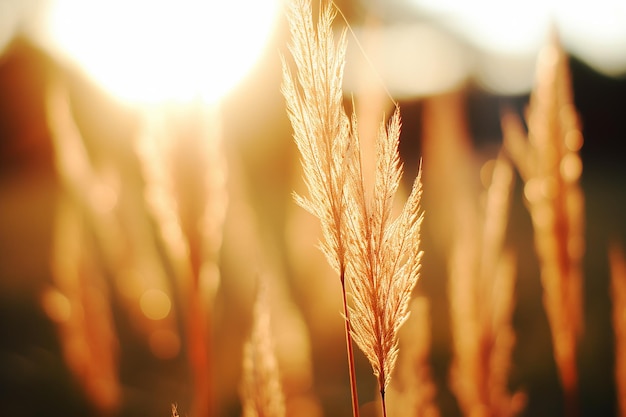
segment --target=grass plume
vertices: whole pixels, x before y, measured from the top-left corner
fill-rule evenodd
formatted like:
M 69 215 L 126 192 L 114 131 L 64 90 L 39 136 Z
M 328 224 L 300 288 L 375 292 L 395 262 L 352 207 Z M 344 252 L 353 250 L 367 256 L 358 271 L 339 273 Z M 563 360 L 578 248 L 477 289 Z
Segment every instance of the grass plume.
M 296 196 L 296 202 L 320 220 L 324 238 L 321 248 L 332 267 L 338 272 L 342 285 L 344 310 L 353 399 L 353 414 L 358 416 L 358 402 L 350 337 L 354 339 L 369 360 L 379 384 L 384 416 L 386 412 L 384 398 L 398 354 L 398 330 L 408 316 L 408 304 L 419 275 L 421 252 L 418 244 L 422 215 L 420 209 L 421 189 L 420 174 L 416 179 L 407 202 L 398 218 L 392 219 L 392 208 L 402 173 L 398 149 L 400 130 L 400 115 L 397 107 L 387 127 L 382 122 L 376 141 L 376 166 L 372 198 L 366 196 L 355 115 L 350 122 L 343 107 L 342 81 L 346 46 L 345 29 L 335 44 L 332 28 L 335 12 L 328 2 L 322 7 L 317 25 L 314 30 L 309 1 L 295 1 L 288 16 L 292 35 L 291 51 L 297 70 L 297 77 L 293 76 L 288 64 L 283 60 L 283 91 L 294 132 L 294 139 L 299 150 L 309 197 Z M 348 277 L 353 306 L 348 308 L 346 282 Z
M 47 115 L 51 128 L 57 169 L 60 175 L 63 191 L 59 199 L 56 212 L 54 240 L 52 245 L 51 268 L 54 287 L 43 292 L 42 301 L 44 310 L 56 323 L 64 356 L 69 368 L 81 385 L 99 416 L 112 416 L 118 413 L 122 397 L 118 366 L 119 343 L 115 327 L 106 278 L 106 271 L 98 261 L 97 240 L 93 237 L 102 237 L 102 233 L 93 236 L 89 227 L 97 227 L 98 209 L 89 197 L 89 190 L 94 189 L 100 185 L 101 179 L 92 165 L 81 134 L 73 119 L 69 94 L 61 80 L 54 80 L 49 87 L 46 104 Z
M 503 118 L 504 143 L 525 183 L 524 191 L 534 230 L 535 245 L 539 260 L 544 296 L 544 303 L 552 335 L 554 355 L 565 396 L 566 414 L 570 416 L 578 415 L 578 381 L 577 362 L 578 341 L 583 331 L 582 280 L 582 261 L 584 249 L 584 199 L 579 183 L 582 165 L 578 152 L 582 145 L 583 139 L 577 113 L 573 103 L 569 71 L 565 53 L 555 38 L 540 54 L 537 67 L 537 81 L 531 95 L 527 116 L 528 134 L 524 132 L 521 121 L 508 112 Z
M 161 108 L 154 109 L 145 116 L 143 129 L 138 136 L 136 146 L 146 181 L 146 197 L 149 208 L 158 226 L 167 260 L 172 268 L 175 285 L 179 291 L 185 324 L 187 355 L 193 377 L 194 395 L 193 415 L 198 417 L 212 415 L 215 408 L 212 374 L 212 333 L 213 301 L 220 279 L 218 264 L 222 238 L 222 228 L 228 202 L 226 187 L 227 168 L 222 148 L 218 108 L 207 107 L 199 103 L 191 103 L 184 107 L 170 108 L 166 105 Z
M 350 180 L 347 187 L 349 220 L 347 231 L 349 238 L 349 271 L 351 296 L 353 303 L 351 310 L 353 338 L 369 360 L 377 379 L 383 403 L 383 415 L 386 415 L 384 398 L 398 354 L 398 331 L 408 316 L 408 305 L 419 274 L 422 252 L 420 248 L 420 228 L 423 217 L 420 207 L 422 189 L 420 172 L 415 180 L 412 190 L 399 216 L 394 220 L 392 213 L 394 198 L 399 186 L 402 172 L 398 149 L 400 129 L 400 113 L 396 108 L 386 129 L 382 123 L 377 138 L 377 158 L 373 192 L 370 200 L 366 196 L 358 153 L 350 167 Z M 358 139 L 355 133 L 354 138 L 358 146 Z M 353 126 L 357 123 L 354 117 Z
M 250 336 L 244 347 L 243 378 L 241 393 L 243 408 L 243 417 L 285 417 L 286 413 L 284 396 L 281 384 L 277 361 L 275 356 L 270 324 L 270 318 L 267 289 L 262 285 L 257 293 L 253 314 L 253 328 Z
M 310 3 L 306 1 L 296 1 L 291 5 L 289 16 L 292 44 L 290 48 L 298 73 L 296 79 L 283 60 L 283 91 L 294 133 L 294 140 L 300 152 L 305 181 L 310 197 L 295 195 L 296 202 L 320 220 L 324 237 L 321 248 L 333 268 L 339 273 L 343 282 L 345 277 L 346 247 L 342 234 L 345 212 L 344 186 L 346 177 L 345 163 L 350 145 L 350 125 L 343 106 L 342 83 L 346 49 L 345 29 L 335 45 L 332 26 L 335 15 L 329 3 L 323 8 L 315 30 L 310 12 Z
M 494 162 L 490 184 L 486 193 L 484 211 L 474 210 L 467 212 L 466 225 L 460 225 L 450 257 L 449 290 L 454 356 L 451 372 L 451 387 L 464 414 L 468 416 L 483 415 L 509 417 L 519 414 L 525 402 L 523 393 L 509 393 L 508 380 L 515 335 L 511 322 L 514 304 L 515 274 L 515 262 L 513 254 L 504 247 L 514 175 L 510 161 L 501 152 Z
M 313 22 L 310 1 L 297 0 L 289 5 L 288 14 L 292 42 L 289 48 L 297 70 L 297 77 L 293 74 L 284 58 L 282 91 L 286 101 L 288 114 L 294 131 L 294 140 L 300 153 L 305 183 L 309 192 L 309 197 L 295 195 L 296 202 L 320 220 L 323 237 L 321 248 L 329 263 L 340 277 L 350 378 L 353 416 L 357 417 L 359 413 L 350 322 L 346 291 L 346 261 L 347 251 L 345 238 L 346 200 L 344 193 L 346 178 L 346 164 L 350 147 L 350 129 L 349 120 L 343 107 L 342 83 L 346 49 L 346 30 L 342 31 L 336 44 L 331 24 L 336 14 L 330 3 L 325 3 L 320 12 L 316 27 Z

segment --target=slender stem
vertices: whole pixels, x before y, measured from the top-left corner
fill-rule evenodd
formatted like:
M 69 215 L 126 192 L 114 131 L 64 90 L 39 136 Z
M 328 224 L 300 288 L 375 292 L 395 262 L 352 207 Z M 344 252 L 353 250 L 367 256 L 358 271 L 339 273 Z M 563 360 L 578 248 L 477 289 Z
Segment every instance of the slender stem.
M 352 343 L 351 330 L 345 285 L 345 271 L 342 267 L 341 274 L 341 281 L 342 289 L 343 305 L 345 320 L 345 327 L 346 343 L 349 368 L 352 405 L 353 417 L 359 417 L 359 405 L 356 378 L 354 354 Z
M 561 365 L 559 368 L 564 394 L 564 409 L 566 417 L 577 417 L 581 414 L 579 413 L 578 392 L 578 378 L 576 365 L 575 348 L 575 342 L 571 342 L 569 345 L 570 349 L 562 349 L 560 356 L 564 359 L 561 359 Z
M 386 405 L 385 396 L 385 392 L 386 391 L 382 390 L 379 392 L 381 393 L 381 397 L 382 409 L 383 417 L 387 417 Z
M 194 291 L 190 296 L 189 302 L 188 321 L 188 341 L 187 345 L 190 367 L 193 375 L 194 393 L 193 404 L 194 416 L 203 417 L 208 417 L 212 415 L 213 408 L 212 397 L 212 391 L 210 377 L 211 369 L 210 371 L 209 350 L 210 346 L 209 335 L 207 328 L 206 308 L 204 308 L 198 292 Z

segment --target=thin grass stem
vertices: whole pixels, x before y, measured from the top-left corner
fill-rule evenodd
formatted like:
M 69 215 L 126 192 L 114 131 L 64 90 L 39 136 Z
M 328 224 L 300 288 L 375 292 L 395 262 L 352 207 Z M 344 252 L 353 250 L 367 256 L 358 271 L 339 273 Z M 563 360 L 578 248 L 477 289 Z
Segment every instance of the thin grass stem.
M 345 318 L 345 327 L 346 345 L 348 360 L 350 379 L 350 385 L 353 417 L 359 417 L 359 404 L 356 377 L 355 365 L 350 323 L 348 303 L 347 302 L 347 296 L 345 284 L 345 272 L 344 270 L 341 275 L 343 310 Z

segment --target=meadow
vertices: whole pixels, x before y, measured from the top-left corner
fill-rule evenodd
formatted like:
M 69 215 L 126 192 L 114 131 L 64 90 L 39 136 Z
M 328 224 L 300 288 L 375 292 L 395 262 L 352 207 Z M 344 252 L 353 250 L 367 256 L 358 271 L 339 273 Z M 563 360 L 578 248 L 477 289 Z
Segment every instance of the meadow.
M 623 83 L 603 81 L 589 89 L 579 81 L 592 71 L 568 56 L 554 33 L 537 57 L 534 85 L 528 95 L 501 97 L 484 106 L 487 96 L 471 83 L 413 100 L 397 100 L 378 79 L 358 91 L 345 91 L 343 81 L 347 44 L 356 40 L 343 13 L 332 3 L 296 0 L 285 7 L 284 23 L 276 35 L 277 50 L 268 51 L 256 71 L 219 104 L 195 101 L 149 105 L 139 111 L 113 100 L 72 68 L 66 68 L 22 40 L 8 50 L 3 72 L 15 61 L 32 71 L 3 89 L 7 103 L 26 102 L 24 121 L 5 122 L 6 138 L 33 128 L 34 144 L 18 145 L 6 140 L 2 150 L 2 332 L 2 399 L 7 415 L 182 416 L 468 416 L 626 416 L 626 263 L 623 250 L 626 200 L 618 118 L 625 108 L 597 99 L 601 91 L 624 102 Z M 38 87 L 31 95 L 23 93 L 25 86 Z

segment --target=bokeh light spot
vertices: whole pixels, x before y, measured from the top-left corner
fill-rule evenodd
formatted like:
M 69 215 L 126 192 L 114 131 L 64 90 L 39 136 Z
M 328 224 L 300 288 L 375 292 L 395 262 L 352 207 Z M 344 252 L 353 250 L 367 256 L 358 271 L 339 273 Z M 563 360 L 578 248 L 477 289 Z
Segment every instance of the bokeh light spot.
M 171 308 L 171 302 L 168 296 L 164 291 L 157 289 L 149 289 L 140 297 L 140 307 L 144 315 L 148 318 L 154 320 L 161 320 L 169 315 Z
M 54 322 L 61 323 L 68 321 L 71 314 L 71 306 L 67 297 L 59 291 L 55 289 L 50 289 L 45 291 L 42 298 L 42 307 L 47 316 Z
M 565 140 L 565 144 L 568 149 L 573 152 L 577 152 L 582 148 L 583 142 L 583 137 L 580 131 L 576 129 L 573 129 L 566 133 Z
M 561 174 L 566 182 L 574 182 L 578 180 L 582 172 L 582 162 L 577 154 L 573 153 L 568 153 L 561 162 L 560 166 Z

